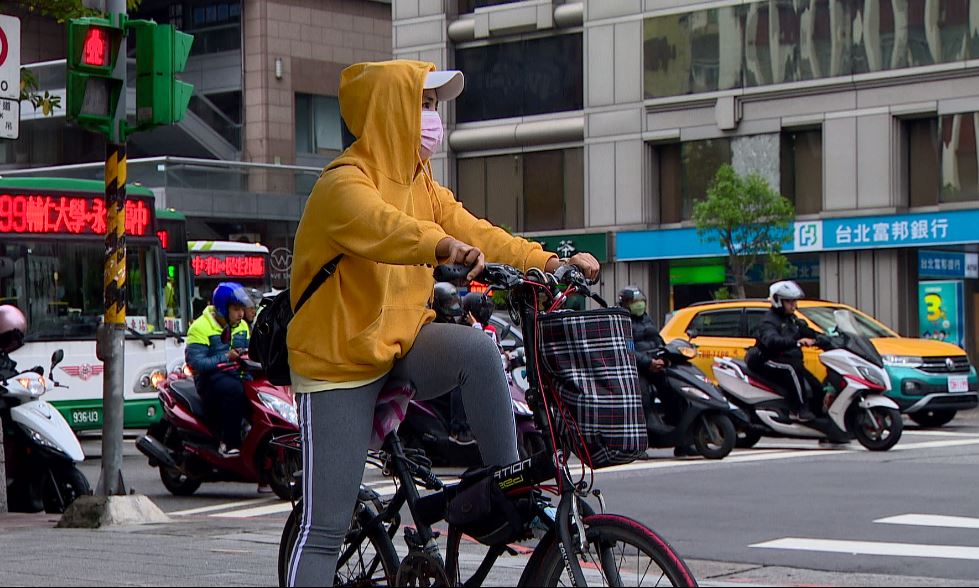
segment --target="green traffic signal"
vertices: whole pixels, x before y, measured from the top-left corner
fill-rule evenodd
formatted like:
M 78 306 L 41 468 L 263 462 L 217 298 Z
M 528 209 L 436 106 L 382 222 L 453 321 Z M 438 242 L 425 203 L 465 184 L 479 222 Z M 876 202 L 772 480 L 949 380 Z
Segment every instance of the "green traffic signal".
M 136 20 L 128 22 L 128 26 L 136 35 L 136 54 L 137 64 L 136 97 L 137 129 L 176 123 L 182 120 L 188 108 L 193 89 L 192 85 L 176 79 L 175 75 L 185 70 L 194 36 L 176 30 L 172 25 L 156 23 L 152 21 Z

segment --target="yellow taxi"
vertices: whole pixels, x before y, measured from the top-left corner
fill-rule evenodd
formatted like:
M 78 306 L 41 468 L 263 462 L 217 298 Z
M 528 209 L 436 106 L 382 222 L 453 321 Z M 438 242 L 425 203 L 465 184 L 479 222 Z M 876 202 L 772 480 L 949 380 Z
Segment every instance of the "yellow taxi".
M 952 420 L 958 411 L 975 408 L 979 403 L 979 379 L 964 350 L 952 344 L 938 341 L 903 337 L 869 315 L 844 304 L 815 300 L 801 300 L 797 314 L 817 331 L 826 332 L 835 325 L 834 311 L 840 309 L 851 310 L 858 325 L 871 340 L 883 359 L 893 387 L 887 393 L 913 421 L 923 426 L 941 426 Z M 698 303 L 675 312 L 661 330 L 664 340 L 685 339 L 698 346 L 698 356 L 693 362 L 713 379 L 712 361 L 717 357 L 730 357 L 743 359 L 748 348 L 754 344 L 754 330 L 770 306 L 767 300 L 734 300 Z M 804 349 L 805 366 L 822 381 L 826 376 L 825 367 L 818 361 L 819 349 Z

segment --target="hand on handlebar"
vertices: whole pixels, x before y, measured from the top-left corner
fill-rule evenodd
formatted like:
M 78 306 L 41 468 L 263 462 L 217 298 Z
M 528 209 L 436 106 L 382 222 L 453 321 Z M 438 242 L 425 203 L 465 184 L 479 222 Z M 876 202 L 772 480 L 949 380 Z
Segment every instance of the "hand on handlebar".
M 798 341 L 798 345 L 801 347 L 811 347 L 816 345 L 816 340 L 811 338 L 803 338 Z
M 472 281 L 483 272 L 486 263 L 485 256 L 481 250 L 451 237 L 444 237 L 436 246 L 436 257 L 441 263 L 451 265 L 463 265 L 471 269 L 465 279 Z
M 555 258 L 549 260 L 545 269 L 548 273 L 552 273 L 565 263 L 577 267 L 588 280 L 593 282 L 597 280 L 600 272 L 600 265 L 597 259 L 591 253 L 578 253 L 566 260 L 562 260 Z
M 228 351 L 228 358 L 230 362 L 236 362 L 240 358 L 242 354 L 239 350 L 233 348 Z

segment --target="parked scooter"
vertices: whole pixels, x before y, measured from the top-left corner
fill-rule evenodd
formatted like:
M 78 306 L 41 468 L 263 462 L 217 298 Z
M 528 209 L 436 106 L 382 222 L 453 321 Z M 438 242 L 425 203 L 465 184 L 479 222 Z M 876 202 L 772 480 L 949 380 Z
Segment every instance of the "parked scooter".
M 812 421 L 798 422 L 789 418 L 789 406 L 783 396 L 777 392 L 778 386 L 750 370 L 745 362 L 728 358 L 715 358 L 714 373 L 722 390 L 732 401 L 747 412 L 752 422 L 740 444 L 751 447 L 762 435 L 769 436 L 821 439 L 834 443 L 848 443 L 853 436 L 867 449 L 878 451 L 888 450 L 899 441 L 904 426 L 898 406 L 883 394 L 890 388 L 890 382 L 881 357 L 869 339 L 861 334 L 849 310 L 835 310 L 836 328 L 830 341 L 832 349 L 822 352 L 818 358 L 828 369 L 828 380 L 835 392 L 813 400 L 824 408 L 822 415 Z
M 174 495 L 183 496 L 191 495 L 205 482 L 233 481 L 269 484 L 278 497 L 285 500 L 293 498 L 294 473 L 302 467 L 295 453 L 270 443 L 275 436 L 299 432 L 298 417 L 293 397 L 288 388 L 271 385 L 263 376 L 260 364 L 243 357 L 238 361 L 254 378 L 244 382 L 245 394 L 250 407 L 249 423 L 243 423 L 244 437 L 239 455 L 227 457 L 218 453 L 219 437 L 216 425 L 211 423 L 192 378 L 179 378 L 173 373 L 161 386 L 159 397 L 165 414 L 160 422 L 151 426 L 146 434 L 137 441 L 137 448 L 148 457 L 151 467 L 159 467 L 161 480 L 166 488 Z
M 693 445 L 697 453 L 708 459 L 723 459 L 735 448 L 737 437 L 734 419 L 747 423 L 747 417 L 731 405 L 724 396 L 691 361 L 696 355 L 696 347 L 687 341 L 677 339 L 660 348 L 653 351 L 653 358 L 665 361 L 665 374 L 669 389 L 657 391 L 661 402 L 653 406 L 652 414 L 647 415 L 647 429 L 649 446 L 661 448 L 670 447 L 686 448 Z M 672 404 L 670 411 L 665 410 L 666 404 Z M 670 399 L 661 397 L 670 393 Z
M 8 505 L 11 511 L 61 513 L 76 499 L 91 492 L 89 482 L 76 465 L 85 459 L 78 439 L 60 412 L 39 397 L 56 387 L 64 387 L 53 380 L 53 370 L 64 358 L 63 350 L 53 353 L 49 374 L 45 379 L 43 368 L 39 366 L 8 378 L 0 384 L 0 421 L 3 427 Z

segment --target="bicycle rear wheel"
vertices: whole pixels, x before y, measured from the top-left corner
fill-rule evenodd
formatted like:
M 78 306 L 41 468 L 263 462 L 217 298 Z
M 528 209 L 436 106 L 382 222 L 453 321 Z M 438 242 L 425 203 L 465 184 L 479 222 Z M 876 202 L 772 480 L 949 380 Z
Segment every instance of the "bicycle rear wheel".
M 341 550 L 333 583 L 334 586 L 393 586 L 400 562 L 397 552 L 383 525 L 376 526 L 354 547 L 351 542 L 356 538 L 362 527 L 371 521 L 376 514 L 370 506 L 362 503 L 358 506 L 358 513 L 352 520 Z M 302 509 L 301 500 L 296 505 L 286 521 L 280 541 L 278 564 L 279 587 L 284 588 L 288 585 L 289 564 L 296 541 L 299 535 Z M 323 585 L 330 584 L 324 581 Z
M 578 553 L 578 560 L 589 586 L 697 586 L 696 580 L 682 559 L 669 544 L 652 530 L 629 518 L 617 515 L 594 515 L 584 519 L 587 541 L 586 553 Z M 536 578 L 530 585 L 550 587 L 572 585 L 565 568 L 558 541 L 554 541 L 540 563 Z

